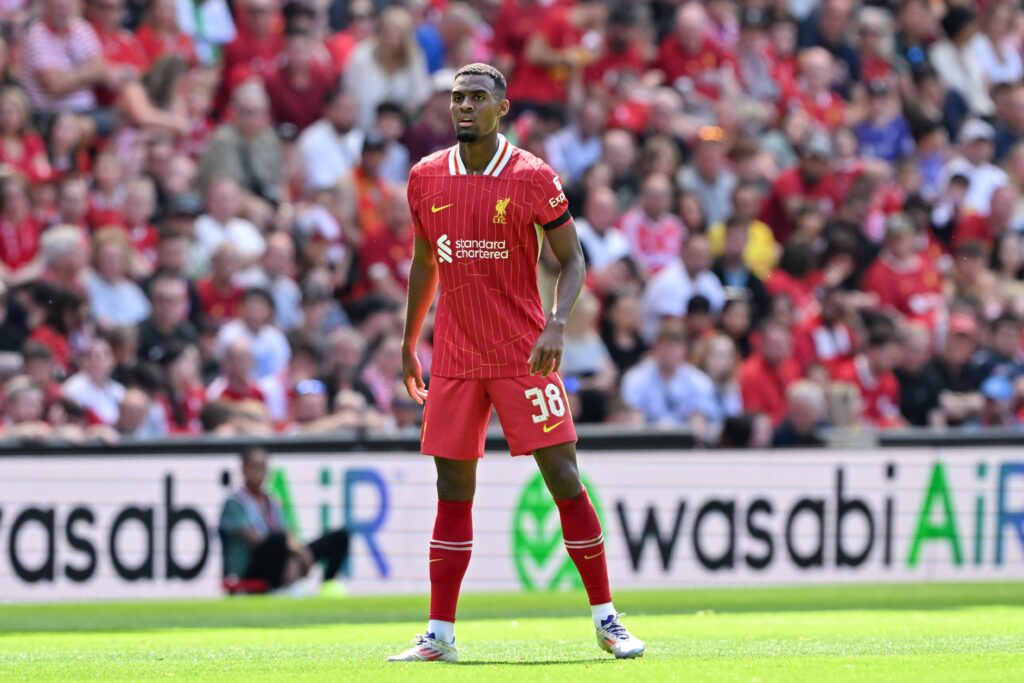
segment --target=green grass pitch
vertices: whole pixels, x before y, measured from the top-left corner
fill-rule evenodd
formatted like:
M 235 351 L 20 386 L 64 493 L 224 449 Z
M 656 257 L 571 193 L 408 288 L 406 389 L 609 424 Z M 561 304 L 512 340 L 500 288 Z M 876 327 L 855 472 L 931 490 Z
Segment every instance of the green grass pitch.
M 630 613 L 625 623 L 649 644 L 643 660 L 617 662 L 598 650 L 582 594 L 466 595 L 461 603 L 458 639 L 462 661 L 458 664 L 388 664 L 382 660 L 403 648 L 424 625 L 425 597 L 310 599 L 262 597 L 198 601 L 0 606 L 0 681 L 428 681 L 660 681 L 770 683 L 915 683 L 1024 683 L 1024 583 L 965 584 L 639 592 L 621 592 L 615 605 Z

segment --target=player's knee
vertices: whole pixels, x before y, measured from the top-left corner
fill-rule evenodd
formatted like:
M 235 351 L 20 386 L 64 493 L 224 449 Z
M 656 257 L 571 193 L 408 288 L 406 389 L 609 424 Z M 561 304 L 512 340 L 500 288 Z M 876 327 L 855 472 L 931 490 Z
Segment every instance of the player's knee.
M 538 459 L 547 486 L 554 499 L 565 499 L 577 497 L 582 492 L 582 485 L 573 453 L 562 454 L 557 452 L 550 452 L 543 457 Z
M 455 469 L 438 470 L 437 487 L 438 497 L 442 500 L 457 501 L 472 500 L 475 494 L 475 473 L 462 471 Z

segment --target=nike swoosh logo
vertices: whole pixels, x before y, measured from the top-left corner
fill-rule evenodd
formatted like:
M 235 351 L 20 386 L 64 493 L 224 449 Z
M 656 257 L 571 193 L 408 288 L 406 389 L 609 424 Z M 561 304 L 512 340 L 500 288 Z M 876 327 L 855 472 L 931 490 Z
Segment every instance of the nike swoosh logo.
M 583 559 L 588 560 L 593 559 L 603 554 L 604 550 L 602 549 L 601 551 L 593 555 L 585 555 Z
M 543 425 L 543 433 L 548 433 L 550 432 L 565 422 L 563 420 L 551 425 Z
M 436 213 L 435 214 L 453 206 L 453 203 L 450 203 L 439 207 L 432 204 L 431 209 L 432 213 Z
M 443 561 L 444 558 L 437 558 L 433 559 L 430 559 L 428 563 L 429 564 L 434 564 L 432 563 Z

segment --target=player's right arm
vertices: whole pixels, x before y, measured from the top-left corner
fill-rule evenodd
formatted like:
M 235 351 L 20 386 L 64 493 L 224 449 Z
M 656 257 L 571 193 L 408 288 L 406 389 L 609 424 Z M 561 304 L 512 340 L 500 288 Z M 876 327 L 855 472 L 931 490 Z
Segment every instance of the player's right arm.
M 417 235 L 414 242 L 414 251 L 409 278 L 406 319 L 402 350 L 403 366 L 403 381 L 411 398 L 420 404 L 424 404 L 427 394 L 422 377 L 422 369 L 416 354 L 416 348 L 424 321 L 428 313 L 436 292 L 438 281 L 437 262 L 430 242 Z

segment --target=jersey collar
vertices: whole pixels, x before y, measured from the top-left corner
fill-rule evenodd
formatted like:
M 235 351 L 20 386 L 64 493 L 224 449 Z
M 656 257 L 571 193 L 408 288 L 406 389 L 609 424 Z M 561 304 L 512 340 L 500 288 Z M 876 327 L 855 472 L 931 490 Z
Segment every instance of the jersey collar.
M 507 165 L 511 157 L 513 146 L 503 135 L 499 134 L 496 152 L 482 173 L 485 176 L 497 177 Z M 457 144 L 449 149 L 448 162 L 449 172 L 451 176 L 469 175 L 459 152 L 459 145 Z

